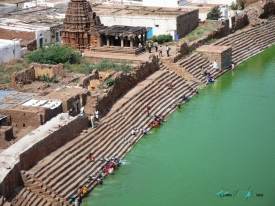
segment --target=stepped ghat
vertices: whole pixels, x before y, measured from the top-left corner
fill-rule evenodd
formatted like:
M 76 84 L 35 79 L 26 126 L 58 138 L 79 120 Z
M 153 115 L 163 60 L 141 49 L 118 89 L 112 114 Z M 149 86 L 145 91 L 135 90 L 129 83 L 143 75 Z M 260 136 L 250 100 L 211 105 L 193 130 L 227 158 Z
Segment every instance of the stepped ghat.
M 275 44 L 275 17 L 271 16 L 268 21 L 264 24 L 259 25 L 251 28 L 245 29 L 229 35 L 218 40 L 210 46 L 222 46 L 231 47 L 232 53 L 232 62 L 237 65 L 257 54 L 264 50 L 266 48 L 274 44 Z M 201 52 L 197 52 L 201 49 L 198 48 L 196 52 L 194 52 L 190 55 L 176 62 L 179 69 L 177 70 L 183 70 L 187 72 L 195 78 L 199 82 L 206 83 L 206 78 L 201 72 L 202 67 L 206 68 L 214 77 L 217 77 L 228 70 L 221 70 L 221 71 L 213 69 L 213 60 L 204 56 Z
M 83 130 L 77 137 L 55 151 L 40 161 L 30 169 L 26 168 L 20 172 L 20 176 L 25 186 L 16 188 L 18 194 L 13 200 L 11 205 L 70 205 L 69 196 L 77 193 L 77 188 L 86 184 L 88 174 L 94 176 L 103 163 L 97 160 L 102 157 L 109 157 L 116 156 L 122 158 L 142 136 L 141 134 L 134 136 L 130 133 L 132 127 L 146 128 L 152 117 L 147 117 L 145 107 L 148 104 L 152 106 L 151 114 L 159 114 L 168 115 L 174 110 L 168 107 L 177 102 L 180 96 L 185 95 L 192 95 L 192 90 L 198 86 L 197 82 L 190 84 L 178 74 L 172 71 L 160 63 L 158 70 L 131 90 L 113 106 L 108 114 L 102 118 L 98 127 L 94 129 L 91 128 Z M 227 36 L 217 41 L 212 45 L 231 46 L 232 50 L 232 58 L 235 64 L 239 64 L 254 55 L 260 52 L 265 48 L 275 43 L 275 20 L 273 16 L 268 23 Z M 191 74 L 199 80 L 205 82 L 205 77 L 200 74 L 201 66 L 207 66 L 212 75 L 216 77 L 220 75 L 225 71 L 220 71 L 214 70 L 210 61 L 198 52 L 195 52 L 186 58 L 180 60 L 176 63 L 181 69 Z M 96 158 L 96 162 L 88 162 L 86 159 L 87 154 L 92 151 Z M 166 87 L 168 82 L 173 82 L 175 88 L 170 90 Z M 88 189 L 91 189 L 97 184 L 93 181 Z M 263 31 L 266 34 L 265 39 L 261 37 Z

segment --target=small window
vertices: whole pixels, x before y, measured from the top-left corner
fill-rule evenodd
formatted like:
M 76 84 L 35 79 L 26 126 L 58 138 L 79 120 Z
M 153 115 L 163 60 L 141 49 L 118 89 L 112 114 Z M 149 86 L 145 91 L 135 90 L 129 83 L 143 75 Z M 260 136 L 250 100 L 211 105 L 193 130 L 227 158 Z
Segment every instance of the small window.
M 23 124 L 23 127 L 25 127 L 25 124 Z
M 45 42 L 47 42 L 47 39 L 45 39 Z
M 155 25 L 155 27 L 159 27 L 159 25 Z

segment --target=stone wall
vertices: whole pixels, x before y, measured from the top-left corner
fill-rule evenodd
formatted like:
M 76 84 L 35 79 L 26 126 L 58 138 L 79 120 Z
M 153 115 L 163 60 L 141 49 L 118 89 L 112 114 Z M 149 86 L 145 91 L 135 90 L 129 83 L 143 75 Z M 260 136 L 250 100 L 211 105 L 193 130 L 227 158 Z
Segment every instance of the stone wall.
M 270 2 L 264 5 L 263 7 L 262 14 L 261 13 L 260 18 L 266 18 L 270 15 L 275 15 L 275 1 L 271 1 L 273 2 Z
M 87 128 L 89 122 L 87 116 L 70 117 L 66 114 L 63 113 L 54 118 L 53 119 L 24 137 L 0 154 L 0 194 L 7 196 L 12 192 L 15 187 L 19 185 L 20 181 L 20 171 L 28 169 L 46 156 L 59 148 L 69 141 L 75 138 L 83 129 Z
M 48 121 L 53 117 L 60 113 L 60 108 L 57 108 L 52 110 L 47 108 L 41 107 L 30 107 L 19 105 L 16 105 L 3 109 L 0 110 L 0 114 L 6 115 L 10 115 L 8 120 L 12 125 L 14 127 L 21 129 L 29 126 L 38 127 Z
M 232 19 L 232 30 L 237 30 L 242 28 L 248 25 L 249 24 L 248 15 L 246 14 L 242 14 L 244 15 L 237 15 L 233 17 L 231 17 Z
M 184 42 L 182 43 L 177 44 L 177 49 L 176 47 L 177 54 L 175 57 L 171 57 L 168 61 L 177 62 L 180 58 L 181 60 L 182 56 L 187 54 L 190 52 L 191 52 L 202 45 L 206 42 L 212 39 L 218 39 L 228 35 L 230 33 L 229 28 L 229 20 L 224 20 L 226 21 L 218 21 L 216 22 L 220 24 L 220 26 L 218 29 L 214 30 L 209 34 L 206 36 L 199 39 L 188 44 Z M 205 23 L 206 25 L 208 21 L 205 21 Z
M 65 77 L 65 73 L 63 64 L 53 65 L 48 64 L 44 64 L 32 63 L 31 65 L 30 63 L 29 69 L 21 70 L 23 71 L 16 72 L 12 74 L 11 83 L 13 88 L 18 88 L 21 84 L 25 84 L 30 83 L 35 80 L 40 80 L 40 77 L 44 75 L 50 77 L 48 78 L 53 78 L 57 76 L 60 76 Z
M 157 56 L 151 55 L 149 61 L 143 62 L 135 67 L 133 72 L 128 73 L 124 72 L 118 72 L 115 77 L 111 77 L 113 78 L 115 83 L 114 86 L 110 87 L 103 97 L 100 97 L 100 98 L 97 102 L 96 108 L 100 113 L 102 115 L 106 114 L 111 107 L 117 99 L 123 95 L 128 91 L 135 86 L 141 81 L 159 69 L 159 65 Z
M 56 65 L 44 64 L 33 63 L 29 66 L 32 67 L 33 67 L 35 71 L 35 79 L 37 79 L 39 80 L 41 76 L 48 76 L 49 78 L 53 78 L 57 76 L 65 77 L 65 73 L 63 64 L 59 63 L 61 64 Z
M 13 135 L 13 131 L 12 126 L 0 126 L 0 139 L 7 141 L 9 141 L 14 138 Z
M 88 88 L 89 85 L 91 80 L 99 79 L 99 74 L 98 70 L 94 69 L 90 75 L 86 76 L 81 79 L 80 78 L 79 85 L 80 86 L 84 88 Z
M 179 38 L 183 38 L 186 34 L 195 29 L 199 24 L 199 10 L 196 9 L 196 10 L 191 11 L 185 14 L 178 16 L 177 19 L 176 23 L 177 29 L 177 33 L 179 37 Z

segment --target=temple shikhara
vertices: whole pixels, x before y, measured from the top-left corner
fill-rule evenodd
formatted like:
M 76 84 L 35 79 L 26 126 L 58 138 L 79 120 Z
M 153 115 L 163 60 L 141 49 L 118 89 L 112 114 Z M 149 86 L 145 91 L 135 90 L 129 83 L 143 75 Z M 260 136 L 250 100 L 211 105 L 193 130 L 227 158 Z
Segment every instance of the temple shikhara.
M 100 19 L 92 9 L 90 3 L 85 0 L 71 0 L 68 5 L 68 7 L 62 29 L 62 34 L 63 44 L 71 45 L 79 49 L 91 49 L 100 51 L 104 51 L 108 48 L 117 49 L 121 50 L 123 48 L 132 49 L 133 53 L 138 53 L 145 47 L 143 47 L 147 39 L 147 27 L 120 26 L 115 25 L 109 27 L 102 25 Z

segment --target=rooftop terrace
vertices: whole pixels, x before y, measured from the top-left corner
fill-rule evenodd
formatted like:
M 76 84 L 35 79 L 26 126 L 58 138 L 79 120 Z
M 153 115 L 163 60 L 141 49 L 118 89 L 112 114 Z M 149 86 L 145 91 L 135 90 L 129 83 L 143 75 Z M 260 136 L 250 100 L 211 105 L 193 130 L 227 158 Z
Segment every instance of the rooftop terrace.
M 192 8 L 188 9 L 184 8 L 173 8 L 153 7 L 133 6 L 120 6 L 122 5 L 115 6 L 111 4 L 109 5 L 94 5 L 92 8 L 99 16 L 108 14 L 111 15 L 128 15 L 137 16 L 135 15 L 142 16 L 159 16 L 170 17 L 174 17 L 185 14 L 189 12 L 195 10 Z

